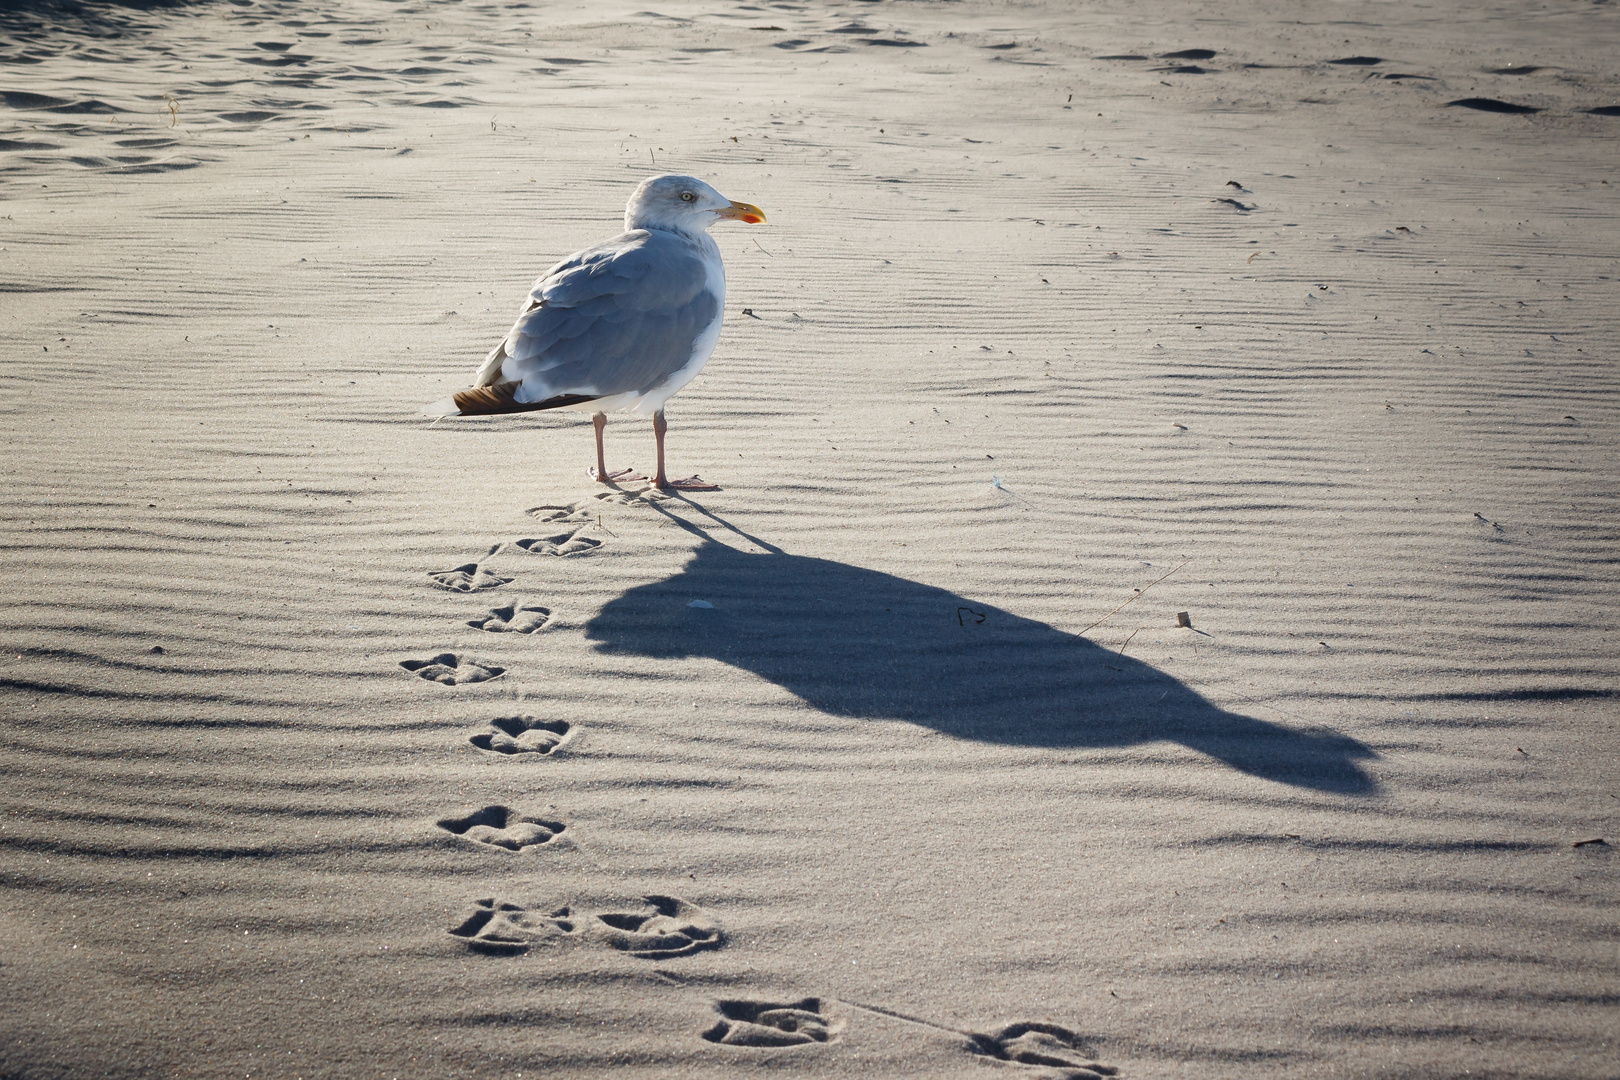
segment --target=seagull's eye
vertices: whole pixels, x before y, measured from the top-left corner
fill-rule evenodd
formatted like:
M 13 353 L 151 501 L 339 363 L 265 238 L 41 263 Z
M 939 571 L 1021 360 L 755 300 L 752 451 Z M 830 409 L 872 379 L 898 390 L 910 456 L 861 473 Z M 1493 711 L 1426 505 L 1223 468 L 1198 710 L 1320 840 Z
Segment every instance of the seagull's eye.
M 695 193 L 688 191 L 680 193 L 680 199 L 685 202 L 691 202 L 695 200 Z

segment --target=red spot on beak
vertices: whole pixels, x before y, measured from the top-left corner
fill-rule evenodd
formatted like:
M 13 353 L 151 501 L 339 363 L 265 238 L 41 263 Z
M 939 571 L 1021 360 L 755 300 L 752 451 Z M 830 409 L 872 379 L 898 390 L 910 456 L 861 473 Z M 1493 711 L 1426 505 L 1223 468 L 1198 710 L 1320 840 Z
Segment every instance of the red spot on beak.
M 739 220 L 751 224 L 763 223 L 766 219 L 764 212 L 756 206 L 747 203 L 732 201 L 728 208 L 717 211 L 718 216 L 725 219 Z

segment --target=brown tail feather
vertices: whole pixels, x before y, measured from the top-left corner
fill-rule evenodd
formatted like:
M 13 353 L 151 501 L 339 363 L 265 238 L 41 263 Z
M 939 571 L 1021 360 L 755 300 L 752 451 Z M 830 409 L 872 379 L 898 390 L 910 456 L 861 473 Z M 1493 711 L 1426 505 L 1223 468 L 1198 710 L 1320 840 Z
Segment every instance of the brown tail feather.
M 554 409 L 596 400 L 593 395 L 561 395 L 537 402 L 519 402 L 513 397 L 520 383 L 508 382 L 462 391 L 454 394 L 452 400 L 462 415 L 482 415 Z

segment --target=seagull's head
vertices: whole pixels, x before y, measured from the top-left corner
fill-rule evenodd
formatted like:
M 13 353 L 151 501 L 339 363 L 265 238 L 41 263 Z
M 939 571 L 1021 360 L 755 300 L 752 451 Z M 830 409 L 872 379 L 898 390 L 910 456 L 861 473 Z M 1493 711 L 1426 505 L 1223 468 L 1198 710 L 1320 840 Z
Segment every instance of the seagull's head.
M 628 202 L 625 215 L 625 229 L 664 229 L 695 233 L 706 230 L 718 220 L 730 219 L 753 223 L 765 222 L 765 215 L 759 208 L 750 204 L 728 200 L 709 185 L 694 177 L 679 175 L 663 175 L 649 178 L 641 183 Z

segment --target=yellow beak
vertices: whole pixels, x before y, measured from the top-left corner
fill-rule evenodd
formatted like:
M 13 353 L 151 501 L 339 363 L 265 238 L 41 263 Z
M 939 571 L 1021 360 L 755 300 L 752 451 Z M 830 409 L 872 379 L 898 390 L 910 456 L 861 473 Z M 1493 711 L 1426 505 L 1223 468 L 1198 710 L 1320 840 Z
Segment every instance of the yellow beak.
M 732 201 L 728 208 L 715 211 L 721 219 L 733 219 L 752 224 L 765 222 L 766 218 L 764 212 L 756 206 L 744 202 Z

